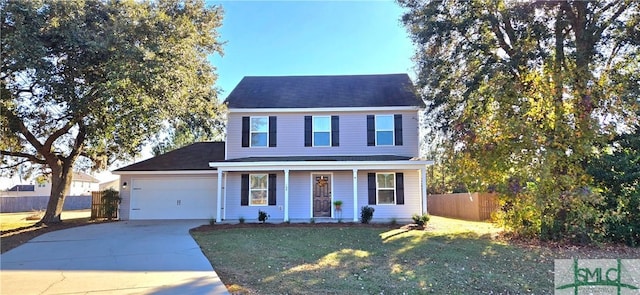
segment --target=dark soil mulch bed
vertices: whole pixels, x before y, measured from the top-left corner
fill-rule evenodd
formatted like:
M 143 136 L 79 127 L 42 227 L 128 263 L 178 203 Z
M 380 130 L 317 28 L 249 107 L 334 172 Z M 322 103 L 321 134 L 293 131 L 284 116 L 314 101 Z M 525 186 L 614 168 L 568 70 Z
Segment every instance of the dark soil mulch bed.
M 247 228 L 301 228 L 318 227 L 325 228 L 329 227 L 334 228 L 343 228 L 347 227 L 352 228 L 385 228 L 392 229 L 399 228 L 403 225 L 384 223 L 374 223 L 366 224 L 351 222 L 344 222 L 340 223 L 249 223 L 227 224 L 204 225 L 190 230 L 196 232 L 204 232 L 216 230 Z

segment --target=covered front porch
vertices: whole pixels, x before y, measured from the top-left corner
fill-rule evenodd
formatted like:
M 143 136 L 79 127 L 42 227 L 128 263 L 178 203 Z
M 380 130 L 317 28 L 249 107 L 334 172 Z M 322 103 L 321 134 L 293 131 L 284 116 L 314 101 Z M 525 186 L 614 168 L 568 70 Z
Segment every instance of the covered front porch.
M 306 221 L 317 218 L 332 220 L 358 221 L 360 207 L 371 203 L 371 179 L 371 174 L 393 174 L 396 183 L 401 185 L 393 188 L 393 201 L 379 199 L 378 210 L 379 216 L 388 218 L 409 217 L 414 213 L 427 213 L 427 186 L 426 167 L 434 162 L 398 156 L 355 156 L 335 157 L 325 156 L 323 157 L 281 157 L 245 158 L 209 163 L 210 167 L 217 169 L 218 178 L 216 205 L 216 222 L 250 217 L 253 211 L 263 210 L 273 215 L 271 220 L 294 221 Z M 269 197 L 264 200 L 247 200 L 247 190 L 251 190 L 247 178 L 261 175 L 268 177 L 269 189 Z M 339 213 L 332 204 L 336 200 L 342 200 L 344 205 Z

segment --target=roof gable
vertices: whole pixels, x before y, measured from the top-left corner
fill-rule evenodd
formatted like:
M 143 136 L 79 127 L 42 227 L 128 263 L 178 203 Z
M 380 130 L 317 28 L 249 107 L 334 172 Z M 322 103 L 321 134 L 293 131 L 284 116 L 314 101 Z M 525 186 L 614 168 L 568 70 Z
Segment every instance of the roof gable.
M 116 171 L 172 171 L 205 170 L 216 170 L 209 167 L 209 162 L 216 161 L 222 161 L 225 157 L 225 142 L 198 142 L 166 153 L 125 167 L 115 170 Z
M 282 76 L 244 77 L 229 95 L 226 100 L 229 108 L 309 108 L 354 107 L 376 107 L 409 106 L 423 107 L 424 103 L 416 95 L 413 84 L 407 74 L 386 74 L 384 75 L 354 75 L 332 76 Z

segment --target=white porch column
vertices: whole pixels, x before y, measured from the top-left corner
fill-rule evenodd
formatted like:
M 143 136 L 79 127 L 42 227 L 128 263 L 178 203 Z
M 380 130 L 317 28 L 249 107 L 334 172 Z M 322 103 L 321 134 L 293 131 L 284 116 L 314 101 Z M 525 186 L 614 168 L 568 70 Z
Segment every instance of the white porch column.
M 217 176 L 217 188 L 216 209 L 216 222 L 221 222 L 221 216 L 222 186 L 222 180 L 223 174 L 222 170 L 218 167 Z
M 358 204 L 357 200 L 358 192 L 358 177 L 357 175 L 358 169 L 353 169 L 353 221 L 356 222 L 358 221 Z
M 428 213 L 427 202 L 427 175 L 426 166 L 420 169 L 422 193 L 423 214 L 427 214 Z
M 284 222 L 289 221 L 289 169 L 284 169 Z
M 224 172 L 223 174 L 224 178 L 224 182 L 223 203 L 224 209 L 222 215 L 222 220 L 226 220 L 226 213 L 227 195 L 227 186 L 228 172 Z

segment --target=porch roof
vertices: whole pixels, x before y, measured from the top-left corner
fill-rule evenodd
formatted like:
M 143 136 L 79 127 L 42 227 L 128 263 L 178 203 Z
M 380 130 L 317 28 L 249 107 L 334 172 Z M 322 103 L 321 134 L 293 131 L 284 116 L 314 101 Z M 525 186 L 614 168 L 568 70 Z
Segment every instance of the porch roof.
M 225 160 L 224 162 L 285 162 L 302 161 L 310 162 L 327 161 L 387 161 L 410 160 L 413 158 L 411 157 L 391 155 L 365 155 L 363 156 L 297 156 L 275 157 L 250 157 L 233 159 Z
M 233 159 L 217 162 L 209 162 L 210 168 L 216 168 L 220 171 L 266 171 L 270 170 L 274 171 L 285 170 L 351 170 L 355 169 L 364 170 L 383 170 L 406 169 L 420 169 L 427 165 L 432 165 L 433 161 L 426 160 L 404 156 L 388 155 L 358 155 L 354 156 L 298 156 L 276 157 L 252 157 Z

